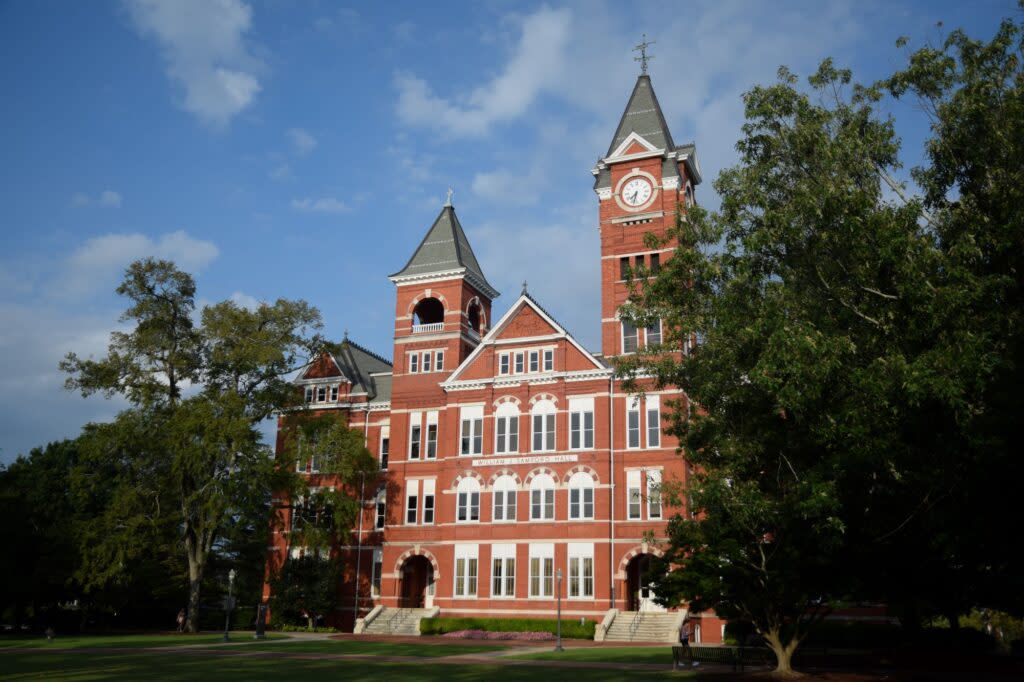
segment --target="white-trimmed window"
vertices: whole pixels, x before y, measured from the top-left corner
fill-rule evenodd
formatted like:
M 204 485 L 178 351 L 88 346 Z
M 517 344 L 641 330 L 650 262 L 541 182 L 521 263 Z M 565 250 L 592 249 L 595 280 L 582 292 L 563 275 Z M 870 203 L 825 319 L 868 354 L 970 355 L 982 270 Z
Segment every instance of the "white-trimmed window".
M 635 353 L 638 348 L 638 330 L 634 325 L 624 319 L 621 323 L 622 335 L 622 352 L 625 354 Z
M 646 327 L 645 334 L 645 341 L 647 346 L 660 345 L 662 341 L 662 322 L 660 318 Z
M 305 403 L 312 403 L 314 398 L 314 387 L 306 385 L 305 390 Z
M 655 448 L 660 447 L 661 443 L 660 396 L 654 395 L 648 395 L 646 399 L 647 448 Z
M 410 425 L 409 446 L 408 457 L 411 461 L 420 459 L 422 442 L 422 412 L 409 412 Z
M 515 597 L 515 582 L 516 544 L 493 544 L 491 548 L 492 562 L 492 574 L 491 597 Z
M 480 500 L 480 489 L 479 482 L 474 478 L 467 477 L 460 480 L 457 490 L 457 514 L 456 521 L 460 523 L 479 522 Z
M 532 452 L 547 452 L 555 450 L 555 430 L 556 408 L 553 402 L 545 399 L 537 401 L 532 408 L 531 412 L 532 424 Z
M 540 371 L 540 356 L 539 351 L 535 350 L 528 352 L 529 373 L 536 373 Z
M 594 598 L 594 543 L 577 543 L 569 542 L 567 546 L 568 568 L 568 598 Z
M 460 408 L 460 455 L 466 455 L 482 454 L 483 414 L 483 405 L 475 406 L 467 406 Z
M 510 372 L 510 358 L 509 353 L 501 353 L 499 356 L 499 375 L 508 375 Z
M 495 453 L 517 453 L 519 449 L 519 422 L 520 414 L 518 408 L 514 403 L 507 402 L 499 405 L 495 413 Z
M 383 548 L 373 548 L 373 556 L 371 576 L 371 595 L 379 598 L 381 589 L 381 584 L 383 561 Z
M 594 482 L 592 476 L 585 472 L 576 472 L 569 480 L 569 519 L 594 519 Z
M 381 428 L 381 433 L 379 451 L 379 460 L 381 470 L 386 470 L 388 467 L 388 463 L 390 444 L 390 426 L 385 426 Z
M 554 520 L 554 498 L 555 488 L 554 481 L 549 474 L 538 474 L 532 479 L 530 487 L 531 520 Z
M 406 512 L 405 523 L 409 525 L 413 525 L 417 523 L 418 507 L 419 480 L 407 480 L 406 493 Z
M 627 448 L 634 449 L 641 447 L 640 397 L 629 397 L 626 402 L 627 406 L 626 424 L 627 426 Z
M 517 516 L 517 488 L 514 478 L 506 474 L 498 477 L 492 486 L 493 494 L 493 510 L 492 521 L 497 522 L 506 522 L 515 521 Z
M 548 372 L 553 371 L 553 367 L 554 349 L 545 349 L 543 352 L 543 371 Z
M 435 459 L 437 455 L 438 425 L 438 419 L 439 415 L 438 411 L 430 411 L 426 413 L 426 438 L 425 459 Z
M 409 357 L 409 373 L 419 373 L 419 353 L 412 353 Z
M 632 520 L 641 519 L 642 502 L 641 479 L 641 471 L 637 470 L 627 471 L 627 489 L 628 511 L 628 518 Z
M 587 398 L 569 398 L 570 441 L 569 445 L 570 449 L 592 449 L 594 445 L 594 400 L 591 396 Z
M 435 479 L 423 480 L 423 511 L 422 524 L 433 524 L 435 513 Z
M 662 518 L 662 497 L 661 493 L 662 477 L 662 472 L 659 470 L 650 470 L 645 472 L 647 481 L 647 496 L 648 502 L 647 506 L 649 519 L 658 519 Z
M 426 373 L 431 371 L 432 361 L 432 357 L 433 353 L 431 351 L 427 351 L 422 354 L 422 372 Z
M 524 361 L 525 361 L 523 352 L 516 352 L 514 355 L 514 359 L 515 367 L 514 371 L 516 374 L 520 374 L 524 373 Z
M 435 371 L 439 372 L 444 370 L 444 350 L 439 350 L 435 352 Z
M 339 385 L 332 385 L 330 388 L 330 402 L 337 402 L 339 395 Z
M 382 488 L 377 494 L 375 500 L 375 529 L 384 529 L 386 524 L 386 489 Z
M 318 386 L 316 390 L 317 394 L 316 402 L 321 403 L 326 402 L 327 398 L 327 387 L 322 385 Z
M 454 597 L 476 597 L 477 593 L 478 573 L 478 545 L 469 545 L 461 544 L 455 546 Z
M 530 563 L 529 580 L 529 596 L 534 598 L 547 597 L 552 597 L 554 593 L 553 585 L 554 581 L 554 545 L 550 543 L 530 543 L 529 548 L 529 559 Z

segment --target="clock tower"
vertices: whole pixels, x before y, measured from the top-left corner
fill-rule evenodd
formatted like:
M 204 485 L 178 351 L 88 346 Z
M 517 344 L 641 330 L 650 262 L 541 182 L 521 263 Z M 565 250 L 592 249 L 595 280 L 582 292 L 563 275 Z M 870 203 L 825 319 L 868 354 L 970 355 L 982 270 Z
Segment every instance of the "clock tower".
M 640 267 L 654 273 L 671 257 L 674 249 L 670 243 L 654 249 L 645 245 L 644 237 L 648 232 L 662 237 L 675 223 L 677 212 L 684 214 L 694 200 L 694 187 L 702 181 L 694 144 L 675 145 L 646 69 L 648 56 L 643 53 L 642 69 L 606 154 L 598 160 L 592 171 L 595 178 L 594 190 L 599 200 L 599 226 L 601 250 L 601 290 L 602 352 L 606 358 L 634 352 L 648 343 L 661 342 L 661 322 L 646 329 L 636 329 L 619 318 L 618 309 L 629 297 L 629 276 Z

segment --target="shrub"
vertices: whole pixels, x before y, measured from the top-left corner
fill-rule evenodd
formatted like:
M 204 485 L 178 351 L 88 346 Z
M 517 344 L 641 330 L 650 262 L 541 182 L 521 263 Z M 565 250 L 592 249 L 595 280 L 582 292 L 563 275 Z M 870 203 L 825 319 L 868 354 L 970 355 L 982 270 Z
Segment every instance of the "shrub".
M 441 635 L 446 633 L 467 630 L 481 630 L 491 632 L 537 632 L 556 633 L 556 619 L 478 618 L 435 618 L 422 620 L 420 624 L 421 635 Z M 593 639 L 595 630 L 595 622 L 587 620 L 581 625 L 579 621 L 562 619 L 561 624 L 561 633 L 563 638 L 578 639 Z

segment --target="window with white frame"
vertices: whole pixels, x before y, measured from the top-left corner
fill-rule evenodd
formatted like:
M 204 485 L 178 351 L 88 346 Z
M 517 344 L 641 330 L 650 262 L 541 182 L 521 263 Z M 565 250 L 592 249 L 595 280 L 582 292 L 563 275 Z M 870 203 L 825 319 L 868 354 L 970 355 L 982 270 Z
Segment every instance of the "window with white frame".
M 480 494 L 480 489 L 479 482 L 474 478 L 468 477 L 460 480 L 457 489 L 457 514 L 456 521 L 461 523 L 474 522 L 479 521 Z
M 493 508 L 492 521 L 497 522 L 507 522 L 516 520 L 517 513 L 517 486 L 514 478 L 508 474 L 497 477 L 492 487 L 493 495 Z
M 304 393 L 305 401 L 307 403 L 312 403 L 314 398 L 314 387 L 306 385 Z
M 386 489 L 382 488 L 377 494 L 375 500 L 375 529 L 384 529 L 386 524 Z
M 316 402 L 321 403 L 326 402 L 327 398 L 327 386 L 322 385 L 317 387 L 316 391 L 317 395 Z
M 460 407 L 460 455 L 466 455 L 482 454 L 483 405 Z
M 538 474 L 532 480 L 530 486 L 531 520 L 554 520 L 554 504 L 555 484 L 551 476 L 547 474 Z
M 435 513 L 435 479 L 423 480 L 423 511 L 422 524 L 433 524 Z
M 554 359 L 554 349 L 545 349 L 543 352 L 543 371 L 548 372 L 553 371 Z
M 390 443 L 390 426 L 383 426 L 381 429 L 379 452 L 379 460 L 381 470 L 386 470 L 388 467 L 388 463 Z
M 405 524 L 416 524 L 418 508 L 419 480 L 407 480 L 406 493 L 406 513 Z
M 556 407 L 552 401 L 545 399 L 536 402 L 531 409 L 532 427 L 532 452 L 547 452 L 555 450 L 555 431 Z
M 422 412 L 409 412 L 410 425 L 409 448 L 408 457 L 411 461 L 420 459 L 422 442 Z
M 495 412 L 495 453 L 517 453 L 519 449 L 519 419 L 520 415 L 518 407 L 515 403 L 506 402 L 499 405 Z
M 455 546 L 455 564 L 453 593 L 455 597 L 476 597 L 477 593 L 478 571 L 478 545 L 470 545 L 460 544 Z
M 540 352 L 536 350 L 533 350 L 528 352 L 529 373 L 536 373 L 540 371 Z
M 516 352 L 514 355 L 514 370 L 516 374 L 520 374 L 524 373 L 524 352 Z
M 622 351 L 624 354 L 635 353 L 638 348 L 638 330 L 633 324 L 624 320 L 621 322 L 622 332 Z
M 510 372 L 510 357 L 509 353 L 503 353 L 499 355 L 499 375 L 508 375 Z
M 649 519 L 660 519 L 662 516 L 662 500 L 661 491 L 662 479 L 660 470 L 646 470 L 647 486 L 647 494 L 648 502 L 647 506 Z
M 444 370 L 444 350 L 439 350 L 435 352 L 435 371 L 439 372 Z
M 330 388 L 330 402 L 337 402 L 339 395 L 339 385 L 332 385 Z
M 586 398 L 569 398 L 570 441 L 569 445 L 570 449 L 592 449 L 594 445 L 594 400 L 591 396 Z
M 645 334 L 646 339 L 645 340 L 647 346 L 661 345 L 662 339 L 662 323 L 661 319 L 656 320 L 646 327 Z
M 569 519 L 594 519 L 594 481 L 591 475 L 585 472 L 578 472 L 569 478 Z
M 646 404 L 647 448 L 654 448 L 660 447 L 661 443 L 660 402 L 660 396 L 654 395 L 648 395 L 645 400 Z
M 383 548 L 373 548 L 373 556 L 371 578 L 371 595 L 375 597 L 380 597 L 383 561 Z
M 550 543 L 530 543 L 529 548 L 529 559 L 530 563 L 529 578 L 529 597 L 551 597 L 554 593 L 553 585 L 554 581 L 554 545 Z
M 438 425 L 438 411 L 430 411 L 426 413 L 426 438 L 425 459 L 435 459 L 437 455 Z
M 629 397 L 626 402 L 627 408 L 627 417 L 626 421 L 627 431 L 627 448 L 634 449 L 641 447 L 640 401 L 639 397 Z
M 572 543 L 567 543 L 568 572 L 568 598 L 594 598 L 594 543 Z
M 505 597 L 510 598 L 515 596 L 515 582 L 516 544 L 493 544 L 491 548 L 492 562 L 492 574 L 491 597 Z
M 641 470 L 632 470 L 627 472 L 627 489 L 628 511 L 628 518 L 632 520 L 641 519 L 642 502 L 641 479 Z
M 432 362 L 432 358 L 433 354 L 430 350 L 422 354 L 422 372 L 426 373 L 431 372 Z
M 409 373 L 419 373 L 419 353 L 412 353 L 409 357 Z

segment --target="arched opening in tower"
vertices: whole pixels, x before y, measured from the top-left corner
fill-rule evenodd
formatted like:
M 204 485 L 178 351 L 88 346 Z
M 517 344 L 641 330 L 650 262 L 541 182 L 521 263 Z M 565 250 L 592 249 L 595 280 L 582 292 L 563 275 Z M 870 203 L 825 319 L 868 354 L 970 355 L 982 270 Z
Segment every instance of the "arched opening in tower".
M 473 302 L 468 311 L 468 323 L 471 329 L 479 334 L 481 330 L 480 327 L 480 322 L 481 312 L 479 304 Z
M 444 322 L 444 307 L 438 299 L 434 298 L 426 298 L 418 303 L 414 309 L 414 313 L 416 320 L 416 324 L 421 325 Z

